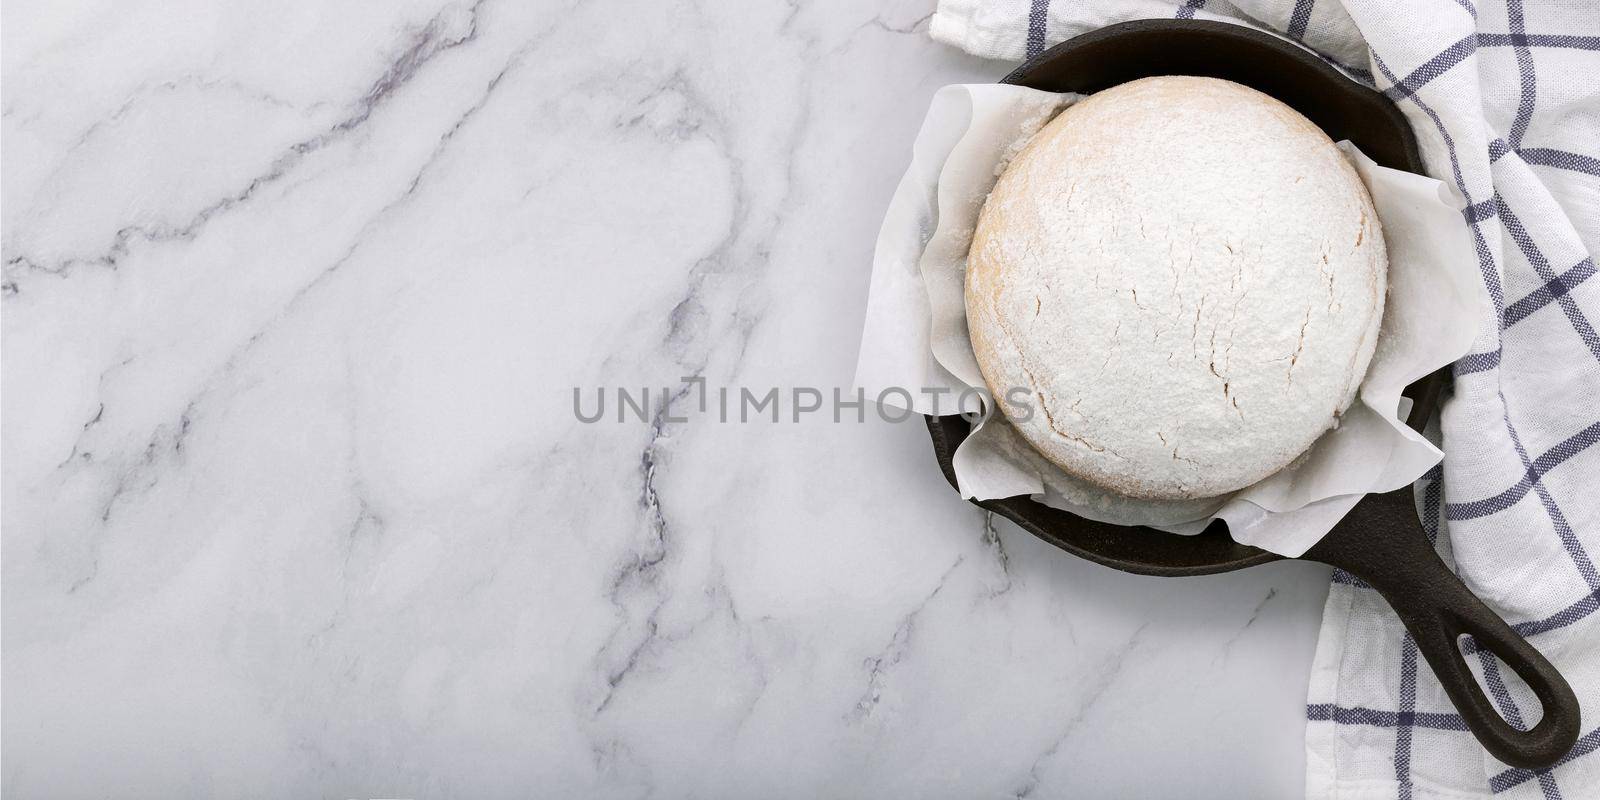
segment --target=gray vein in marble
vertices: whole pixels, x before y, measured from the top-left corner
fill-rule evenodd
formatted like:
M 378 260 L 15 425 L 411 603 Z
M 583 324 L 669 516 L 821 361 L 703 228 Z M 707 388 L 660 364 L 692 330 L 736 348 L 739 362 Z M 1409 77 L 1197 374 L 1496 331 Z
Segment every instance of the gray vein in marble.
M 242 350 L 246 351 L 277 323 L 288 315 L 307 296 L 350 261 L 370 239 L 371 235 L 384 220 L 414 197 L 425 178 L 447 151 L 450 143 L 469 121 L 485 108 L 504 79 L 521 64 L 535 44 L 531 42 L 515 51 L 505 64 L 487 83 L 477 99 L 441 134 L 434 148 L 417 169 L 404 190 L 381 208 L 366 221 L 352 238 L 349 246 L 343 254 L 323 269 L 285 302 L 278 314 L 246 342 Z
M 759 234 L 749 260 L 734 261 L 735 254 L 748 247 L 752 207 L 746 186 L 745 164 L 735 153 L 733 130 L 721 113 L 701 95 L 685 71 L 678 68 L 644 92 L 634 105 L 634 113 L 616 122 L 620 130 L 647 129 L 656 137 L 673 144 L 701 134 L 716 145 L 731 168 L 734 196 L 729 231 L 689 269 L 688 286 L 666 314 L 666 333 L 661 343 L 692 380 L 703 377 L 714 351 L 723 343 L 711 334 L 705 296 L 710 276 L 725 274 L 736 264 L 745 264 L 747 270 L 766 262 L 770 254 Z M 607 709 L 620 688 L 660 636 L 658 617 L 670 591 L 660 573 L 669 554 L 670 529 L 656 485 L 657 472 L 665 467 L 661 449 L 673 410 L 690 389 L 686 383 L 656 410 L 640 460 L 642 480 L 640 505 L 645 517 L 646 538 L 616 573 L 607 594 L 623 619 L 594 658 L 606 668 L 606 686 L 592 712 L 597 716 Z M 735 311 L 733 329 L 739 350 L 728 370 L 735 373 L 758 316 Z M 683 110 L 663 123 L 651 116 L 659 99 L 673 94 L 683 102 Z M 795 141 L 803 135 L 803 124 L 794 127 Z M 793 185 L 792 174 L 783 195 L 786 200 Z
M 189 75 L 152 84 L 146 83 L 137 86 L 116 109 L 106 116 L 92 123 L 66 147 L 63 155 L 42 183 L 47 185 L 68 167 L 76 154 L 102 131 L 125 118 L 128 113 L 152 97 L 192 88 L 204 91 L 231 91 L 266 105 L 306 113 L 322 105 L 320 102 L 303 107 L 283 99 L 265 90 L 249 86 L 238 81 L 209 79 L 198 75 Z
M 1223 644 L 1218 655 L 1218 660 L 1225 663 L 1231 654 L 1233 647 L 1259 619 L 1267 605 L 1278 596 L 1278 589 L 1270 586 L 1265 595 L 1253 608 L 1249 616 L 1245 621 Z
M 159 427 L 147 443 L 133 468 L 118 471 L 110 486 L 110 491 L 101 504 L 98 519 L 99 525 L 88 537 L 89 562 L 81 574 L 68 585 L 65 593 L 73 594 L 99 576 L 100 564 L 99 551 L 116 507 L 127 495 L 147 491 L 159 482 L 161 470 L 167 461 L 181 459 L 184 439 L 189 433 L 192 408 L 186 408 L 174 429 L 168 426 Z M 98 424 L 104 412 L 103 403 L 94 418 L 84 426 L 85 430 Z
M 596 661 L 606 666 L 606 689 L 592 712 L 597 716 L 605 711 L 629 674 L 635 669 L 641 657 L 655 641 L 659 632 L 658 616 L 666 600 L 666 591 L 662 586 L 661 566 L 669 554 L 671 531 L 656 485 L 656 477 L 663 455 L 661 448 L 671 410 L 689 391 L 689 385 L 684 385 L 660 406 L 651 422 L 649 439 L 640 456 L 641 487 L 638 501 L 645 528 L 645 539 L 613 577 L 607 596 L 623 618 L 596 656 Z M 642 632 L 631 644 L 622 644 L 622 636 L 635 626 L 630 619 L 641 605 L 647 607 L 643 613 Z
M 1014 793 L 1016 800 L 1029 797 L 1040 787 L 1042 778 L 1040 773 L 1042 768 L 1060 754 L 1064 745 L 1122 675 L 1122 668 L 1128 657 L 1141 643 L 1141 637 L 1150 622 L 1145 622 L 1135 629 L 1124 644 L 1105 658 L 1088 683 L 1088 687 L 1075 704 L 1075 713 L 1064 725 L 1051 745 L 1034 760 L 1025 779 Z
M 160 462 L 165 455 L 175 460 L 183 456 L 183 443 L 190 431 L 196 404 L 190 403 L 182 412 L 174 426 L 162 425 L 153 432 L 137 461 L 132 468 L 119 471 L 113 491 L 104 502 L 100 516 L 102 526 L 110 522 L 115 507 L 128 493 L 145 491 L 154 486 L 160 479 L 159 471 L 165 466 Z M 103 414 L 103 408 L 96 416 L 97 421 Z
M 1001 581 L 999 585 L 990 587 L 987 594 L 990 599 L 998 597 L 1010 591 L 1013 585 L 1009 556 L 995 524 L 994 512 L 985 510 L 982 514 L 982 541 L 997 568 Z
M 82 449 L 85 436 L 103 421 L 106 409 L 104 397 L 107 378 L 118 370 L 134 362 L 136 357 L 130 356 L 101 371 L 96 383 L 96 412 L 81 427 L 78 435 L 74 440 L 71 450 L 55 469 L 60 470 L 76 463 L 93 461 L 95 453 Z
M 91 560 L 82 574 L 67 588 L 70 594 L 98 576 L 98 550 L 116 505 L 130 493 L 146 491 L 157 482 L 161 466 L 157 457 L 164 450 L 181 457 L 184 441 L 203 401 L 222 377 L 234 370 L 247 354 L 304 299 L 357 253 L 379 223 L 413 197 L 426 175 L 445 152 L 451 140 L 487 104 L 500 84 L 537 45 L 538 37 L 518 48 L 487 84 L 478 99 L 451 124 L 400 195 L 377 211 L 357 232 L 346 252 L 292 295 L 278 313 L 237 347 L 218 369 L 200 383 L 201 391 L 190 398 L 173 426 L 158 425 L 141 455 L 129 465 L 117 469 L 99 516 L 101 527 L 88 544 Z M 407 83 L 419 70 L 441 53 L 474 40 L 478 34 L 478 10 L 487 0 L 477 0 L 469 10 L 468 30 L 451 35 L 447 17 L 452 7 L 438 13 L 419 31 L 412 34 L 408 45 L 356 104 L 356 110 L 329 131 L 295 145 L 275 162 L 273 171 L 253 179 L 244 190 L 209 206 L 182 228 L 149 236 L 150 229 L 124 227 L 110 254 L 101 261 L 114 269 L 117 257 L 125 253 L 133 231 L 149 242 L 170 239 L 192 240 L 212 217 L 242 203 L 263 187 L 288 175 L 299 160 L 365 124 L 375 109 Z M 92 461 L 89 453 L 79 453 L 82 437 L 104 417 L 105 405 L 102 400 L 93 419 L 85 425 L 71 453 L 58 468 Z M 133 361 L 132 356 L 102 373 L 100 382 L 103 389 L 107 375 Z M 6 293 L 11 296 L 18 291 L 14 280 L 6 280 Z M 67 270 L 46 269 L 51 273 L 64 275 Z
M 504 78 L 520 64 L 535 43 L 531 42 L 517 50 L 502 68 L 487 84 L 479 98 L 454 121 L 416 172 L 404 191 L 365 222 L 355 235 L 346 252 L 295 292 L 283 305 L 279 312 L 235 349 L 218 369 L 201 382 L 201 391 L 190 399 L 176 422 L 178 433 L 168 445 L 175 454 L 181 454 L 183 443 L 199 407 L 224 375 L 229 374 L 273 328 L 289 316 L 300 303 L 354 257 L 380 223 L 414 196 L 421 182 L 446 150 L 449 143 L 468 121 L 484 108 Z M 365 111 L 345 130 L 352 129 L 370 115 L 372 109 L 413 75 L 420 66 L 439 52 L 467 41 L 469 36 L 453 43 L 438 44 L 436 17 L 402 58 L 367 95 L 362 104 Z M 155 476 L 139 477 L 155 465 L 158 440 L 164 437 L 165 425 L 155 431 L 140 460 L 117 475 L 113 490 L 104 504 L 100 522 L 108 523 L 115 505 L 130 491 L 147 489 L 155 483 Z M 94 578 L 98 569 L 91 568 L 90 573 L 72 585 L 70 593 Z M 104 416 L 105 406 L 102 401 L 93 421 L 83 427 L 85 433 Z M 134 360 L 130 357 L 101 375 L 101 386 L 108 374 Z M 246 192 L 253 193 L 263 182 L 258 178 Z M 61 466 L 76 463 L 70 454 Z M 179 238 L 190 238 L 199 232 L 198 226 L 191 233 Z M 288 172 L 284 171 L 273 176 L 273 181 Z M 79 444 L 74 443 L 73 453 L 78 454 Z M 486 0 L 478 0 L 473 12 Z M 470 35 L 476 36 L 475 22 Z
M 728 274 L 735 265 L 745 265 L 742 272 L 762 271 L 771 261 L 771 243 L 795 200 L 797 158 L 784 159 L 784 186 L 762 226 L 756 227 L 748 187 L 747 166 L 735 150 L 734 128 L 728 119 L 707 100 L 680 67 L 638 101 L 640 107 L 667 92 L 676 92 L 687 105 L 686 113 L 664 130 L 681 141 L 711 122 L 706 135 L 728 161 L 734 186 L 733 210 L 727 235 L 688 270 L 688 287 L 668 314 L 667 346 L 680 356 L 678 361 L 698 377 L 708 368 L 711 347 L 697 358 L 682 357 L 692 339 L 704 335 L 708 313 L 703 295 L 709 277 Z M 729 381 L 737 376 L 752 334 L 761 317 L 759 310 L 736 306 L 730 315 L 736 351 L 726 369 Z M 784 152 L 795 154 L 809 131 L 811 121 L 813 77 L 803 72 L 793 94 L 800 99 L 794 123 L 790 126 Z M 800 6 L 793 3 L 778 32 L 788 34 Z M 804 52 L 816 48 L 815 37 L 796 37 Z M 648 113 L 648 108 L 622 123 L 622 127 L 635 127 Z
M 862 27 L 870 26 L 875 27 L 890 33 L 899 34 L 920 34 L 924 32 L 933 16 L 933 12 L 929 12 L 906 24 L 895 24 L 888 21 L 881 15 L 875 16 L 868 20 Z
M 932 590 L 908 612 L 902 616 L 885 648 L 876 655 L 865 660 L 863 665 L 867 671 L 867 685 L 865 691 L 853 709 L 849 718 L 858 722 L 872 717 L 881 699 L 883 689 L 889 673 L 907 655 L 919 617 L 945 587 L 951 574 L 965 561 L 964 556 L 960 556 L 941 576 Z
M 137 239 L 153 243 L 175 240 L 193 240 L 213 218 L 247 202 L 261 189 L 277 182 L 292 172 L 306 157 L 360 128 L 383 103 L 411 80 L 423 67 L 443 53 L 474 41 L 478 34 L 478 12 L 486 0 L 477 0 L 466 12 L 465 30 L 460 30 L 463 21 L 453 18 L 460 12 L 456 6 L 448 6 L 439 12 L 422 28 L 409 34 L 400 53 L 354 105 L 350 114 L 327 130 L 293 144 L 275 159 L 269 171 L 252 179 L 241 189 L 206 206 L 182 224 L 128 224 L 114 233 L 110 246 L 101 255 L 90 257 L 70 257 L 56 264 L 40 264 L 25 254 L 8 255 L 5 260 L 7 295 L 15 295 L 19 290 L 12 270 L 63 274 L 80 265 L 115 268 Z

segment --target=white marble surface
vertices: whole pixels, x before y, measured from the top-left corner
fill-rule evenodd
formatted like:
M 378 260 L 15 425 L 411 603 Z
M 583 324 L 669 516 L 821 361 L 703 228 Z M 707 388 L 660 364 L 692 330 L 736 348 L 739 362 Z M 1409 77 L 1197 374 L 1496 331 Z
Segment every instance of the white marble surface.
M 943 83 L 996 79 L 1008 66 L 977 61 L 926 39 L 927 0 L 899 2 L 318 2 L 18 0 L 3 12 L 4 793 L 9 797 L 1296 797 L 1301 790 L 1304 687 L 1327 573 L 1301 564 L 1191 581 L 1136 578 L 1073 560 L 964 504 L 941 482 L 918 424 L 671 422 L 579 425 L 571 413 L 571 387 L 665 385 L 695 373 L 714 386 L 846 386 L 852 374 L 874 234 L 929 96 Z

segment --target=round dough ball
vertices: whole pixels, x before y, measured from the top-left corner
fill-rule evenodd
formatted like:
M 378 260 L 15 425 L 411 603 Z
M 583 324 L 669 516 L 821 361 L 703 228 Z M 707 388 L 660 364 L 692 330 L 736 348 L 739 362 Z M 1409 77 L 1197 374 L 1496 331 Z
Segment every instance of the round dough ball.
M 1374 350 L 1384 303 L 1388 257 L 1370 196 L 1356 171 L 1322 131 L 1288 106 L 1252 89 L 1219 79 L 1173 76 L 1142 79 L 1102 91 L 1068 108 L 1033 137 L 1004 171 L 982 210 L 969 255 L 965 298 L 972 344 L 984 378 L 1001 409 L 1031 446 L 1072 476 L 1126 496 L 1148 499 L 1209 498 L 1248 486 L 1285 467 L 1312 444 L 1352 402 Z

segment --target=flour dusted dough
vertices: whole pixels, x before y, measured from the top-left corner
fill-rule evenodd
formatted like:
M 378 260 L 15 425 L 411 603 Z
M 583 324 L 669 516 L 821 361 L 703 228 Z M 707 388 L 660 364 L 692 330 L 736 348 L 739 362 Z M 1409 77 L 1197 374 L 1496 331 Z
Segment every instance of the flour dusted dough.
M 982 210 L 969 255 L 965 296 L 972 344 L 987 385 L 1016 429 L 1036 450 L 1074 476 L 1126 496 L 1153 499 L 1207 498 L 1245 487 L 1285 467 L 1334 424 L 1353 399 L 1374 350 L 1384 302 L 1387 260 L 1379 222 L 1361 179 L 1325 134 L 1291 108 L 1250 88 L 1217 79 L 1172 76 L 1143 79 L 1109 89 L 1071 106 L 1034 136 L 1003 173 Z

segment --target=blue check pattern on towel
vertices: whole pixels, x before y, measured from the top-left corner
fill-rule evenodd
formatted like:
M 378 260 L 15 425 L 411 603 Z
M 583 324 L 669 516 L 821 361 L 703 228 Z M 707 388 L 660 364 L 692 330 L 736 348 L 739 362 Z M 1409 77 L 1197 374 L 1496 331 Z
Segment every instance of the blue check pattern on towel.
M 1419 483 L 1419 514 L 1442 553 L 1472 589 L 1533 642 L 1568 677 L 1584 706 L 1583 738 L 1562 764 L 1542 772 L 1508 768 L 1478 747 L 1387 605 L 1359 581 L 1336 572 L 1326 608 L 1307 703 L 1307 795 L 1316 798 L 1600 798 L 1600 499 L 1600 289 L 1594 254 L 1600 253 L 1600 3 L 1590 0 L 1180 0 L 941 0 L 930 24 L 932 36 L 982 56 L 1018 61 L 1076 33 L 1131 19 L 1159 17 L 1218 19 L 1267 29 L 1301 42 L 1355 79 L 1379 89 L 1397 102 L 1415 129 L 1430 174 L 1458 190 L 1494 313 L 1486 314 L 1472 352 L 1454 365 L 1455 388 L 1440 414 L 1446 460 Z M 1525 728 L 1538 718 L 1538 701 L 1486 653 L 1469 658 L 1506 719 Z

